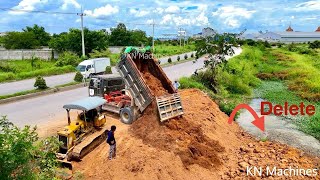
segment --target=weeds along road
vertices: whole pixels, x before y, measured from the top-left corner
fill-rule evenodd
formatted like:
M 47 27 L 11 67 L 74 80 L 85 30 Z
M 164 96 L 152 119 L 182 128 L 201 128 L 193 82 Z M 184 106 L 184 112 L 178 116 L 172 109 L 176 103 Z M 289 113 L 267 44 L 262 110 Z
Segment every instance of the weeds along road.
M 23 100 L 7 104 L 0 105 L 0 115 L 6 115 L 8 119 L 16 125 L 22 127 L 25 125 L 44 125 L 48 123 L 53 123 L 57 121 L 57 119 L 65 118 L 66 114 L 65 110 L 61 107 L 65 104 L 88 96 L 88 91 L 87 87 L 82 87 L 84 88 L 80 88 L 68 91 L 61 92 L 54 94 L 44 96 L 40 96 L 35 98 Z M 181 77 L 185 76 L 189 76 L 193 74 L 195 70 L 203 67 L 204 58 L 200 58 L 195 64 L 191 61 L 163 68 L 168 77 L 172 80 L 175 80 Z M 240 48 L 236 50 L 236 55 L 240 54 L 242 50 Z

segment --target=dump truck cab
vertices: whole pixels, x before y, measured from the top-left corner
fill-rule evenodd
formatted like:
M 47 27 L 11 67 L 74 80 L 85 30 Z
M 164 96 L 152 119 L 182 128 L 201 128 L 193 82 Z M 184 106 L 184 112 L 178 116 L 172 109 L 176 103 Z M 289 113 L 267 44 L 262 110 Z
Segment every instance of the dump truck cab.
M 89 85 L 89 96 L 96 96 L 103 97 L 105 93 L 106 94 L 109 94 L 110 92 L 119 91 L 125 89 L 125 84 L 123 78 L 119 75 L 121 74 L 108 74 L 104 75 L 99 75 L 92 78 L 91 79 Z

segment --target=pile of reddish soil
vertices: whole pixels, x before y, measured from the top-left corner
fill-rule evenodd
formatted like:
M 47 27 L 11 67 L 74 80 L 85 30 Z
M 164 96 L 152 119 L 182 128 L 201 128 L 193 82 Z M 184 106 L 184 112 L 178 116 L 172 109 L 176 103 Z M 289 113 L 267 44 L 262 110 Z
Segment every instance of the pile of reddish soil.
M 163 86 L 160 80 L 155 77 L 150 73 L 149 72 L 145 72 L 142 74 L 145 81 L 147 85 L 150 89 L 153 95 L 156 96 L 160 96 L 168 94 L 168 92 Z
M 262 178 L 273 179 L 304 179 L 308 178 L 319 179 L 319 176 L 294 176 L 290 177 L 282 176 L 269 176 L 264 172 L 261 177 L 251 177 L 247 175 L 246 168 L 253 166 L 265 168 L 267 166 L 281 168 L 289 168 L 312 169 L 320 167 L 320 161 L 318 157 L 309 156 L 298 150 L 276 142 L 260 142 L 241 130 L 241 128 L 235 123 L 231 125 L 227 124 L 228 116 L 221 112 L 216 104 L 207 96 L 203 92 L 193 89 L 180 91 L 184 113 L 183 118 L 172 119 L 162 124 L 158 121 L 158 114 L 154 103 L 147 108 L 142 117 L 131 125 L 122 124 L 118 119 L 108 118 L 107 125 L 117 125 L 117 130 L 115 134 L 117 142 L 117 159 L 109 161 L 108 156 L 109 146 L 105 143 L 103 143 L 86 156 L 82 161 L 74 164 L 74 172 L 79 171 L 83 173 L 86 179 L 175 179 L 183 180 L 188 179 L 258 179 Z

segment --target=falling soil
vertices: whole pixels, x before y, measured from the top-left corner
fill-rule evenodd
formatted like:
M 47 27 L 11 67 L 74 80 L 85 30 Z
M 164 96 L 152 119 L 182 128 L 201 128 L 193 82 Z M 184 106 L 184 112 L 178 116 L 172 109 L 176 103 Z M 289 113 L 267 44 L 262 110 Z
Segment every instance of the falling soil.
M 168 94 L 168 91 L 165 89 L 160 80 L 153 76 L 151 73 L 147 72 L 143 72 L 143 74 L 142 74 L 145 81 L 147 85 L 150 89 L 152 94 L 155 96 L 160 96 Z
M 264 172 L 262 176 L 248 177 L 246 167 L 256 166 L 265 169 L 267 166 L 281 168 L 286 168 L 315 169 L 320 167 L 320 161 L 318 157 L 314 156 L 310 156 L 301 151 L 283 144 L 275 142 L 262 142 L 254 138 L 245 132 L 235 123 L 231 125 L 227 124 L 228 118 L 211 99 L 202 92 L 194 89 L 187 89 L 179 92 L 181 96 L 182 104 L 184 108 L 184 114 L 182 118 L 172 119 L 162 124 L 159 123 L 157 110 L 154 102 L 146 109 L 142 117 L 130 125 L 123 124 L 118 120 L 108 116 L 107 125 L 116 125 L 117 129 L 114 136 L 117 140 L 117 158 L 109 162 L 108 157 L 109 146 L 104 142 L 83 158 L 81 162 L 73 162 L 74 167 L 73 172 L 79 171 L 84 174 L 86 179 L 157 179 L 176 179 L 180 180 L 191 179 L 259 179 L 263 178 L 270 179 L 319 179 L 319 175 L 315 176 L 269 176 Z

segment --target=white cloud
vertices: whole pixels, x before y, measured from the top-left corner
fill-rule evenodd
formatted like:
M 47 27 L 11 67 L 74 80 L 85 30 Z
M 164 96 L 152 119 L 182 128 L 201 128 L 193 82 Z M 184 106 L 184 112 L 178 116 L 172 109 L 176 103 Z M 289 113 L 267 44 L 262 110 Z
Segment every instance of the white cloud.
M 136 16 L 137 17 L 142 17 L 147 15 L 151 12 L 143 10 L 130 9 L 130 14 L 132 14 Z
M 148 24 L 151 24 L 155 21 L 153 19 L 149 19 L 145 22 Z
M 160 24 L 168 24 L 172 25 L 174 24 L 178 26 L 186 25 L 190 26 L 191 25 L 201 26 L 202 25 L 207 25 L 208 23 L 209 22 L 207 17 L 206 17 L 204 12 L 201 12 L 198 16 L 194 17 L 184 17 L 178 16 L 174 14 L 167 14 L 163 16 L 161 21 Z
M 157 8 L 152 12 L 155 13 L 162 14 L 165 10 L 162 8 Z
M 82 6 L 75 0 L 63 0 L 63 6 L 62 4 L 61 9 L 65 10 L 69 8 L 67 7 L 70 5 L 78 9 Z
M 320 0 L 316 0 L 314 1 L 310 1 L 298 4 L 294 10 L 299 11 L 309 11 L 320 10 Z
M 22 10 L 30 11 L 34 10 L 36 5 L 39 4 L 45 4 L 49 1 L 47 0 L 22 0 L 17 6 L 13 7 L 13 9 L 17 9 Z M 9 11 L 9 14 L 18 15 L 26 13 L 26 12 L 13 11 Z
M 180 8 L 178 6 L 172 5 L 174 6 L 170 6 L 167 8 L 165 10 L 166 13 L 176 13 L 180 11 Z
M 89 16 L 96 17 L 98 17 L 109 16 L 113 14 L 115 14 L 119 12 L 119 8 L 117 6 L 113 6 L 109 4 L 106 5 L 102 7 L 98 8 L 97 8 L 93 10 L 86 10 L 83 12 Z
M 218 9 L 218 10 L 212 13 L 212 15 L 218 17 L 223 21 L 225 25 L 231 26 L 232 28 L 236 28 L 240 27 L 241 23 L 240 21 L 244 19 L 249 19 L 253 16 L 251 15 L 257 11 L 250 11 L 244 8 L 240 8 L 232 6 L 225 6 Z

